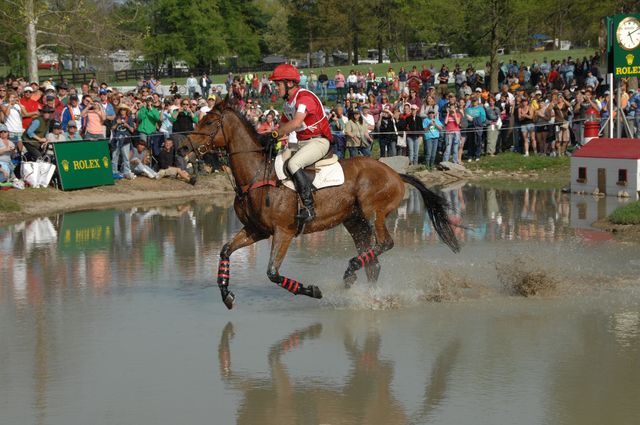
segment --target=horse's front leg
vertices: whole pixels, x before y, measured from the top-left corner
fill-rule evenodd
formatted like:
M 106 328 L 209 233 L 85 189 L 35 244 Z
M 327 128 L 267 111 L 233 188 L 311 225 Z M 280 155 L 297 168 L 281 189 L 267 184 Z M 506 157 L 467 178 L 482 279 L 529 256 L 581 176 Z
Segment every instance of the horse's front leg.
M 292 239 L 294 235 L 282 229 L 276 229 L 273 236 L 269 264 L 267 274 L 270 280 L 295 295 L 306 295 L 310 297 L 319 299 L 323 297 L 319 288 L 314 285 L 310 285 L 304 286 L 302 283 L 279 274 L 279 269 L 285 256 Z
M 268 235 L 255 232 L 245 227 L 236 234 L 232 240 L 223 246 L 220 252 L 220 256 L 217 279 L 218 286 L 220 290 L 223 302 L 228 309 L 232 309 L 234 304 L 235 296 L 228 288 L 230 277 L 230 255 L 235 251 L 239 249 L 253 244 L 268 237 Z

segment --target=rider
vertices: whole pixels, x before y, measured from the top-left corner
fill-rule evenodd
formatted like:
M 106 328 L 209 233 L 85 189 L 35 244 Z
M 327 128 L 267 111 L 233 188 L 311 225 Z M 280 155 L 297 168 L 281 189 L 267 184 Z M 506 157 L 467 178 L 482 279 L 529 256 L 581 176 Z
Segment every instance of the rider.
M 317 162 L 327 154 L 330 148 L 331 132 L 322 102 L 314 93 L 306 89 L 299 87 L 300 79 L 300 74 L 295 66 L 288 64 L 282 64 L 276 67 L 269 79 L 275 82 L 278 93 L 285 101 L 284 106 L 284 112 L 278 129 L 273 132 L 273 138 L 278 139 L 295 131 L 297 137 L 299 149 L 291 158 L 288 163 L 288 168 L 291 173 L 294 184 L 306 209 L 300 213 L 299 219 L 305 222 L 309 222 L 315 217 L 315 213 L 311 191 L 311 182 L 304 172 L 303 168 Z

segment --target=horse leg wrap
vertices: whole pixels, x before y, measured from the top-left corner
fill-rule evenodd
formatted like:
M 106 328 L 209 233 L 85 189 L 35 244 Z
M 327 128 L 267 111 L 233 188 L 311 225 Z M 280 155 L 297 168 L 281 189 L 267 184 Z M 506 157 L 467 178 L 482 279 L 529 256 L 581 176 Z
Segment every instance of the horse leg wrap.
M 360 269 L 368 263 L 376 259 L 376 255 L 372 248 L 349 260 L 349 264 L 345 275 L 349 275 L 355 272 Z
M 219 262 L 217 278 L 217 282 L 220 289 L 228 287 L 229 283 L 230 275 L 230 260 L 220 260 Z
M 305 295 L 313 298 L 320 299 L 322 298 L 322 294 L 320 290 L 317 286 L 313 285 L 309 285 L 305 286 L 301 283 L 292 279 L 285 277 L 281 277 L 281 281 L 277 284 L 290 292 L 295 295 Z
M 296 295 L 298 294 L 300 289 L 303 288 L 302 284 L 292 279 L 286 277 L 282 277 L 282 281 L 278 285 L 287 290 L 293 294 Z
M 232 309 L 234 304 L 235 299 L 235 295 L 228 289 L 229 284 L 230 272 L 230 263 L 228 259 L 226 260 L 220 260 L 219 263 L 217 279 L 218 287 L 219 287 L 223 302 L 228 309 Z

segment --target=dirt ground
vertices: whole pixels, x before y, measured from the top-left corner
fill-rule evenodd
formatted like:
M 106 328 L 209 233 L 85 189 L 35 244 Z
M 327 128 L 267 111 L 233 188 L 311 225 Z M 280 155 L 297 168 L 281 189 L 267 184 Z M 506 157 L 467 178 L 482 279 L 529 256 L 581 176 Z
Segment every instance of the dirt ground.
M 201 199 L 218 196 L 225 199 L 225 204 L 232 204 L 228 199 L 233 199 L 233 190 L 230 182 L 226 174 L 218 173 L 212 175 L 202 176 L 194 186 L 182 181 L 171 179 L 154 180 L 142 177 L 132 180 L 119 180 L 113 185 L 64 192 L 53 188 L 39 189 L 11 190 L 0 192 L 0 200 L 17 203 L 21 210 L 17 212 L 0 211 L 0 223 L 6 224 L 23 220 L 28 218 L 66 211 L 106 208 L 116 206 L 138 206 L 142 204 L 153 202 L 157 203 L 164 200 Z

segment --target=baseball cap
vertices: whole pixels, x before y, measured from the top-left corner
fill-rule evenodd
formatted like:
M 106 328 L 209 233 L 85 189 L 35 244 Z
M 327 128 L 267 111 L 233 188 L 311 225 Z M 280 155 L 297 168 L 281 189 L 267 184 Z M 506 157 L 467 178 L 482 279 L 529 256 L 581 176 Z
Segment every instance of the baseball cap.
M 60 128 L 62 127 L 60 122 L 58 121 L 53 121 L 51 125 L 52 128 Z
M 207 99 L 210 100 L 216 100 L 216 96 L 214 95 L 209 95 Z
M 57 98 L 55 96 L 51 95 L 47 95 L 45 98 L 46 101 L 53 101 Z
M 33 92 L 33 88 L 30 86 L 28 85 L 24 87 L 23 91 L 28 92 L 26 91 L 30 92 Z
M 48 91 L 55 91 L 55 90 L 54 86 L 53 86 L 49 84 L 48 84 L 44 86 L 44 90 L 45 92 Z
M 68 120 L 67 127 L 73 127 L 77 128 L 78 126 L 77 122 L 74 120 L 70 120 L 69 122 Z
M 364 109 L 370 109 L 370 106 L 368 104 L 364 104 L 362 107 Z
M 410 108 L 413 109 L 418 109 L 418 106 L 414 104 L 411 104 Z
M 4 131 L 8 131 L 8 127 L 4 124 L 0 123 L 0 132 Z
M 429 112 L 428 110 L 428 115 L 433 114 L 435 114 L 435 111 L 434 110 L 430 110 Z
M 482 89 L 478 87 L 474 90 L 477 92 L 482 92 Z
M 100 89 L 98 93 L 101 95 L 104 94 L 108 94 L 108 91 L 105 89 Z
M 78 96 L 74 94 L 75 95 L 70 95 L 69 98 L 69 100 L 78 100 L 79 98 Z

